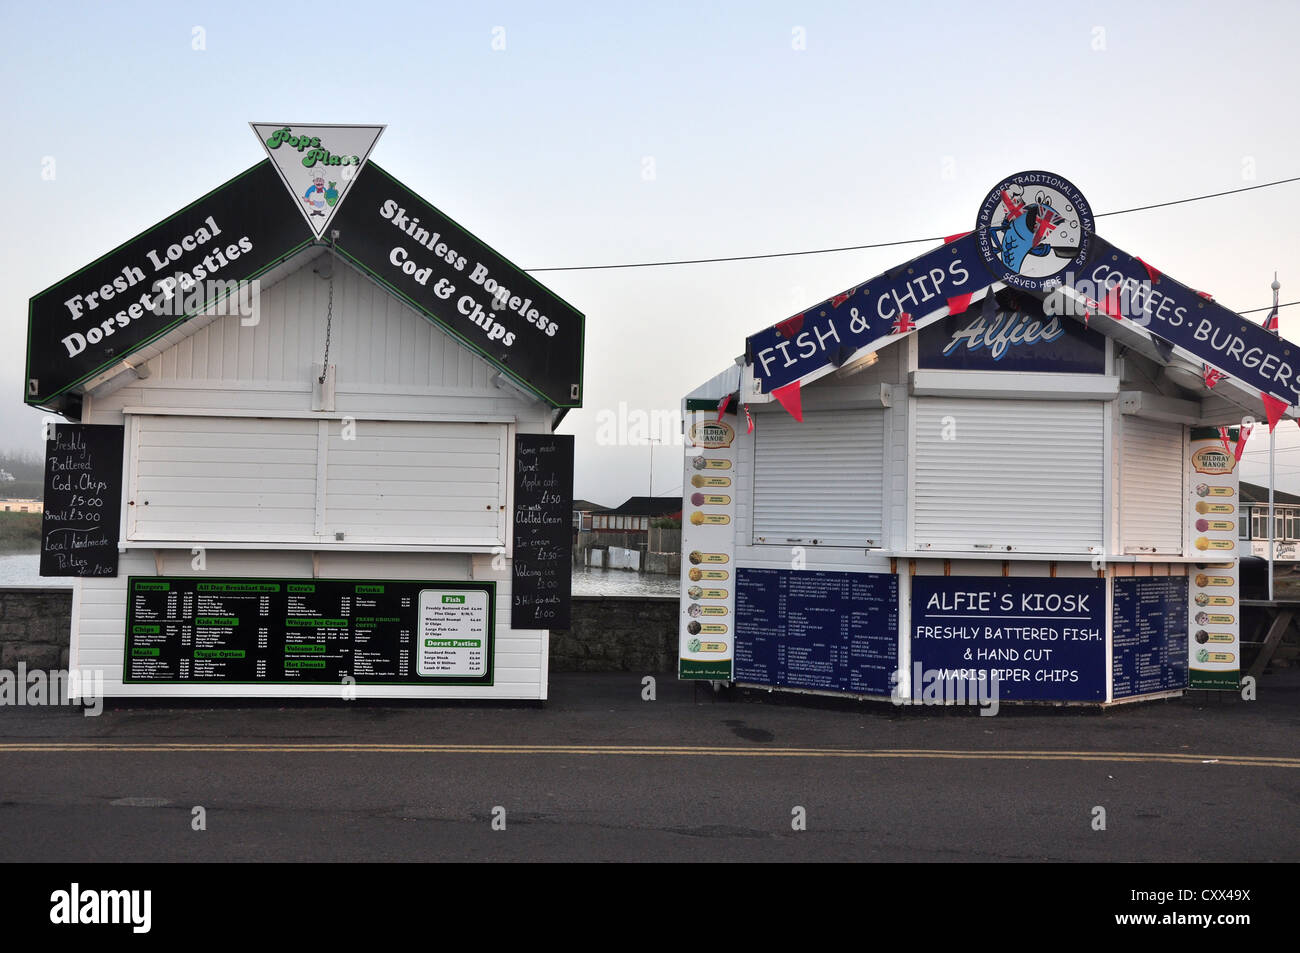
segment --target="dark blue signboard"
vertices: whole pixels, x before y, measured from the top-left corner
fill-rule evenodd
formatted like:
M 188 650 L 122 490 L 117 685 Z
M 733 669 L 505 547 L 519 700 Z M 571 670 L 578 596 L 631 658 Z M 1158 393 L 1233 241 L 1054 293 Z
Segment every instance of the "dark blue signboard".
M 898 578 L 891 574 L 751 569 L 737 570 L 734 679 L 739 682 L 888 696 L 897 666 Z
M 1186 688 L 1188 683 L 1188 581 L 1186 577 L 1125 577 L 1114 580 L 1112 644 L 1113 698 L 1120 698 Z
M 964 313 L 943 318 L 919 332 L 919 368 L 1101 374 L 1105 368 L 1105 337 L 1069 317 L 1045 315 L 1037 299 L 1025 295 L 1019 309 L 972 307 Z
M 917 576 L 911 578 L 912 646 L 913 673 L 943 672 L 943 677 L 996 681 L 1000 700 L 1065 701 L 1104 701 L 1106 695 L 1105 580 L 1092 578 Z M 913 696 L 920 699 L 920 687 L 913 677 Z
M 829 299 L 793 318 L 748 337 L 746 348 L 757 380 L 766 394 L 830 363 L 842 363 L 849 353 L 883 337 L 908 334 L 920 320 L 947 306 L 950 298 L 973 293 L 990 285 L 993 280 L 977 254 L 975 237 L 969 234 Z

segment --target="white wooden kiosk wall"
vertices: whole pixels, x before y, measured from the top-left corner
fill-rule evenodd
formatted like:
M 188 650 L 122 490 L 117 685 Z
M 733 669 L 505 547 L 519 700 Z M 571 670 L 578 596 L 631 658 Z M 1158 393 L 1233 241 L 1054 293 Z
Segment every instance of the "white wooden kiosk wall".
M 324 348 L 327 284 L 314 270 L 330 266 L 318 248 L 288 261 L 274 284 L 262 291 L 258 324 L 244 327 L 240 315 L 221 316 L 135 364 L 142 377 L 106 394 L 84 396 L 83 423 L 126 425 L 119 575 L 74 580 L 71 666 L 103 671 L 108 696 L 340 696 L 338 685 L 126 684 L 122 682 L 127 579 L 133 575 L 476 580 L 496 582 L 494 685 L 490 686 L 355 685 L 356 697 L 488 697 L 543 700 L 547 695 L 547 632 L 510 629 L 510 531 L 514 434 L 551 432 L 551 408 L 497 382 L 498 371 L 344 262 L 337 261 L 330 362 L 336 369 L 334 410 L 313 411 L 314 386 Z M 349 418 L 355 427 L 355 440 L 341 439 Z M 193 568 L 195 548 L 203 550 L 204 569 Z

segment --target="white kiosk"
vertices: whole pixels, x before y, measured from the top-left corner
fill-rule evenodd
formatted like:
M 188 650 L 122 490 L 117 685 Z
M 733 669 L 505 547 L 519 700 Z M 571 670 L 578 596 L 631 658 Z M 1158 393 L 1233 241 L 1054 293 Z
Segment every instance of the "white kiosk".
M 1001 701 L 1102 704 L 1174 694 L 1190 688 L 1236 689 L 1240 669 L 1236 471 L 1245 429 L 1296 415 L 1300 349 L 1097 237 L 1086 200 L 1068 181 L 1051 173 L 1026 171 L 997 184 L 981 208 L 976 229 L 747 338 L 743 358 L 687 396 L 679 677 L 919 703 L 998 695 Z
M 567 626 L 572 440 L 552 433 L 569 408 L 581 406 L 583 316 L 367 158 L 383 127 L 253 124 L 267 158 L 31 300 L 26 402 L 74 421 L 50 429 L 43 573 L 75 576 L 70 666 L 103 671 L 108 695 L 546 698 L 549 629 Z

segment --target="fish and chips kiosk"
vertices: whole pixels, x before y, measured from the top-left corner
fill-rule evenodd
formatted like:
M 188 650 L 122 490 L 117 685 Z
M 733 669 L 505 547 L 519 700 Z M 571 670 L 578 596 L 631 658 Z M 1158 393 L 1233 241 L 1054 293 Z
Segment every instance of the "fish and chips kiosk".
M 25 402 L 48 412 L 42 575 L 73 577 L 71 669 L 102 672 L 109 696 L 280 696 L 546 699 L 549 632 L 568 626 L 573 445 L 553 429 L 582 399 L 583 315 L 368 158 L 384 127 L 253 123 L 266 158 L 31 299 Z
M 686 396 L 679 677 L 765 688 L 886 699 L 902 704 L 952 703 L 954 686 L 972 702 L 994 691 L 1002 702 L 1104 705 L 1204 689 L 1239 689 L 1238 466 L 1246 437 L 1294 416 L 1300 399 L 1300 348 L 1159 270 L 1159 249 L 1135 257 L 1096 234 L 1088 200 L 1054 172 L 1032 171 L 1010 176 L 989 192 L 970 231 L 746 338 L 742 357 Z

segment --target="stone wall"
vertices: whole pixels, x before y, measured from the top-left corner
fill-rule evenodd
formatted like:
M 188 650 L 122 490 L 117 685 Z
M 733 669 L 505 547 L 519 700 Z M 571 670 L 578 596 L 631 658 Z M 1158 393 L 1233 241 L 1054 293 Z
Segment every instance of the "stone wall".
M 552 632 L 550 646 L 550 670 L 558 672 L 626 671 L 656 673 L 676 671 L 679 600 L 670 596 L 573 597 L 572 629 Z M 0 669 L 13 670 L 21 660 L 30 668 L 51 669 L 67 667 L 71 612 L 71 588 L 0 587 Z
M 68 664 L 72 593 L 72 588 L 0 587 L 0 669 L 13 670 L 21 660 L 29 668 L 46 670 L 66 668 Z
M 678 651 L 679 599 L 671 596 L 611 596 L 589 597 L 577 596 L 572 599 L 572 629 L 552 632 L 550 642 L 550 671 L 557 672 L 627 671 L 649 673 L 672 672 L 676 670 Z

